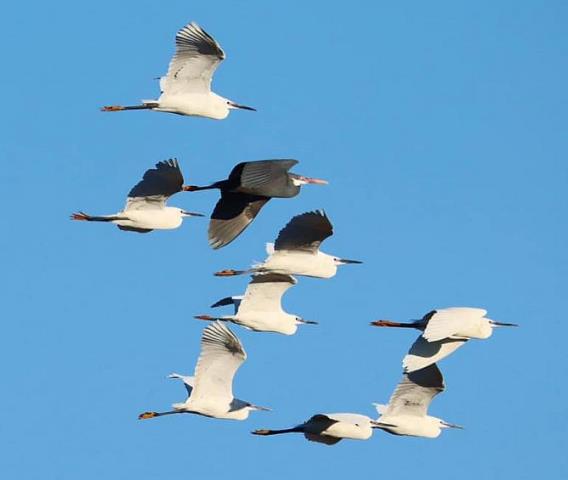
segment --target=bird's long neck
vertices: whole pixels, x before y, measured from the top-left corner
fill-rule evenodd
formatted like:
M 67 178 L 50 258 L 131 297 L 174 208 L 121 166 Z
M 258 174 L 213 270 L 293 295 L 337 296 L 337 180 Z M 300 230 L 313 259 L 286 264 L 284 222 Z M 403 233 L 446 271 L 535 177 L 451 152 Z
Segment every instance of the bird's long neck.
M 395 322 L 387 320 L 380 320 L 372 322 L 371 321 L 371 325 L 379 327 L 391 327 L 408 328 L 412 328 L 416 329 L 423 330 L 425 327 L 422 321 L 418 321 L 405 323 L 399 322 Z
M 289 433 L 302 433 L 304 430 L 302 426 L 298 426 L 291 428 L 278 430 L 262 429 L 256 430 L 252 432 L 253 434 L 258 435 L 266 436 L 282 434 Z
M 225 180 L 221 181 L 215 182 L 209 185 L 204 186 L 188 185 L 183 186 L 182 189 L 184 191 L 197 191 L 215 189 L 219 189 L 223 188 L 226 182 Z

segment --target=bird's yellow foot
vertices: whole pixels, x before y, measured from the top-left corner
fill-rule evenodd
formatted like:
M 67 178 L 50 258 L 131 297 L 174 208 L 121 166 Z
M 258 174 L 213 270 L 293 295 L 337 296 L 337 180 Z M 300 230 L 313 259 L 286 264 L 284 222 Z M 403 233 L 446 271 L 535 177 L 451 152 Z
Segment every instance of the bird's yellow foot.
M 73 220 L 81 221 L 85 221 L 89 220 L 89 215 L 86 214 L 82 212 L 77 212 L 79 213 L 73 213 L 70 218 Z
M 238 272 L 236 270 L 232 269 L 227 269 L 217 272 L 214 273 L 215 276 L 223 277 L 224 276 L 233 276 L 238 274 Z
M 105 112 L 109 112 L 125 110 L 126 109 L 122 106 L 114 105 L 112 106 L 103 106 L 101 109 L 101 111 Z
M 147 419 L 156 417 L 157 415 L 158 417 L 157 412 L 145 412 L 141 414 L 138 417 L 139 420 Z

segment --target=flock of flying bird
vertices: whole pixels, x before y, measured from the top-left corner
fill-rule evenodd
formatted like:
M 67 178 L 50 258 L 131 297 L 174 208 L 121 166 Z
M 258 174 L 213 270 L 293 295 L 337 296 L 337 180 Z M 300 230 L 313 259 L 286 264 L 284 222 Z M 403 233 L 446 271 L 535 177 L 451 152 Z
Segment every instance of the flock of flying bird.
M 199 315 L 194 318 L 211 322 L 203 331 L 200 352 L 193 377 L 174 373 L 169 377 L 183 381 L 188 395 L 183 403 L 174 403 L 171 411 L 142 413 L 139 418 L 144 419 L 173 414 L 189 413 L 223 419 L 245 420 L 251 411 L 269 409 L 233 397 L 233 377 L 247 356 L 240 339 L 225 325 L 229 322 L 257 332 L 274 332 L 292 336 L 300 325 L 317 323 L 283 311 L 281 300 L 285 292 L 297 283 L 295 276 L 332 278 L 340 265 L 362 263 L 323 253 L 320 244 L 333 233 L 333 226 L 324 211 L 312 211 L 295 216 L 279 233 L 274 243 L 267 244 L 267 260 L 244 270 L 229 269 L 217 272 L 216 276 L 231 276 L 249 273 L 252 277 L 243 295 L 226 297 L 213 304 L 212 308 L 233 305 L 234 314 L 221 316 Z M 260 429 L 252 432 L 258 436 L 300 432 L 309 440 L 331 445 L 343 439 L 368 439 L 376 427 L 392 434 L 435 438 L 446 428 L 462 428 L 427 414 L 433 397 L 445 390 L 444 379 L 436 364 L 470 339 L 487 339 L 495 328 L 516 325 L 489 320 L 484 309 L 457 307 L 430 311 L 420 319 L 407 323 L 380 320 L 372 322 L 372 326 L 414 328 L 421 332 L 403 360 L 403 376 L 386 405 L 375 404 L 378 414 L 377 419 L 354 413 L 317 413 L 303 423 L 281 430 Z M 73 220 L 113 223 L 123 230 L 141 233 L 178 228 L 185 217 L 203 215 L 167 205 L 168 198 L 176 193 L 215 189 L 220 190 L 220 197 L 210 217 L 208 236 L 210 246 L 216 250 L 234 241 L 251 223 L 271 198 L 290 198 L 297 195 L 303 185 L 328 183 L 323 180 L 289 172 L 299 161 L 290 159 L 252 161 L 240 163 L 233 168 L 226 179 L 203 186 L 186 185 L 178 161 L 171 158 L 146 171 L 142 180 L 130 190 L 124 210 L 112 215 L 94 216 L 81 212 L 71 215 Z M 176 34 L 176 50 L 166 75 L 160 79 L 161 96 L 156 100 L 145 100 L 138 106 L 104 106 L 102 111 L 150 110 L 224 120 L 232 109 L 254 110 L 211 92 L 212 76 L 225 55 L 219 44 L 193 21 Z

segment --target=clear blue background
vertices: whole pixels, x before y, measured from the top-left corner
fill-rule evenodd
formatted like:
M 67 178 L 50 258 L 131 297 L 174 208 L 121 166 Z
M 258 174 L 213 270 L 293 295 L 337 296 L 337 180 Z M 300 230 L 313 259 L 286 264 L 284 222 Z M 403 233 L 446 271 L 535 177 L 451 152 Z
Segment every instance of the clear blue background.
M 257 1 L 211 2 L 176 1 L 24 2 L 7 4 L 0 20 L 3 50 L 1 86 L 2 286 L 0 469 L 3 478 L 37 479 L 166 478 L 386 478 L 393 479 L 566 478 L 567 393 L 566 330 L 567 44 L 568 3 L 560 1 L 265 2 Z M 247 422 L 224 422 L 189 415 L 139 422 L 140 411 L 165 409 L 186 395 L 181 385 L 164 377 L 171 372 L 192 373 L 204 324 L 191 318 L 222 297 L 243 292 L 247 279 L 217 279 L 210 274 L 220 268 L 239 267 L 264 258 L 264 247 L 292 215 L 324 207 L 335 225 L 335 235 L 324 243 L 324 251 L 365 261 L 364 265 L 343 267 L 331 281 L 303 279 L 285 298 L 285 308 L 321 324 L 302 328 L 295 337 L 253 333 L 234 327 L 250 355 L 234 383 L 237 396 L 274 409 L 252 415 Z M 448 388 L 432 405 L 431 413 L 467 427 L 464 431 L 446 431 L 436 440 L 400 438 L 378 432 L 367 442 L 344 441 L 333 448 L 309 443 L 297 435 L 261 439 L 248 434 L 253 428 L 290 426 L 317 412 L 350 411 L 373 415 L 372 401 L 385 402 L 400 377 L 400 361 L 416 333 L 370 328 L 368 322 L 378 318 L 405 320 L 443 306 L 484 306 L 495 320 L 520 323 L 522 328 L 498 331 L 489 341 L 471 342 L 441 364 Z M 121 210 L 128 189 L 158 160 L 178 156 L 189 184 L 221 179 L 239 161 L 280 157 L 299 158 L 297 172 L 329 179 L 328 187 L 306 187 L 297 199 L 272 201 L 240 239 L 220 252 L 208 249 L 205 219 L 187 219 L 179 230 L 140 235 L 125 233 L 109 225 L 76 223 L 67 218 L 74 209 L 103 214 Z M 176 30 L 194 19 L 217 38 L 228 54 L 213 83 L 217 93 L 258 108 L 258 112 L 234 112 L 223 122 L 147 112 L 99 113 L 98 106 L 115 103 L 129 104 L 158 96 L 156 77 L 166 72 Z M 177 195 L 170 204 L 209 213 L 216 199 L 216 192 Z

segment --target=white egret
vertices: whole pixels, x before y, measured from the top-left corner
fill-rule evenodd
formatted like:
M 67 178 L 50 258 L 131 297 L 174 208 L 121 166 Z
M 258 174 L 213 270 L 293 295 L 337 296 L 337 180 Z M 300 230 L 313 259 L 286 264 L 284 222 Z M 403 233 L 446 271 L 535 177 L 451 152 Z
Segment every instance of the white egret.
M 207 315 L 201 315 L 194 317 L 203 320 L 209 320 L 229 321 L 254 331 L 265 332 L 274 332 L 289 335 L 293 335 L 297 330 L 299 324 L 316 324 L 317 322 L 305 320 L 298 316 L 287 313 L 282 309 L 281 298 L 286 291 L 298 282 L 293 276 L 272 273 L 254 275 L 248 285 L 244 296 L 227 297 L 212 305 L 212 308 L 227 305 L 234 305 L 236 314 L 222 317 L 214 317 Z
M 141 105 L 129 106 L 106 106 L 101 109 L 105 111 L 142 110 L 151 110 L 193 116 L 198 116 L 221 120 L 227 117 L 231 109 L 255 110 L 254 108 L 242 105 L 213 93 L 210 88 L 213 75 L 218 66 L 225 57 L 225 53 L 217 42 L 197 24 L 192 22 L 181 29 L 176 36 L 176 51 L 171 61 L 166 76 L 160 77 L 160 86 L 161 94 L 158 100 L 143 100 Z
M 173 403 L 173 411 L 159 412 L 145 412 L 139 415 L 139 419 L 145 419 L 174 414 L 189 413 L 222 419 L 245 420 L 253 410 L 268 410 L 268 409 L 234 398 L 232 388 L 233 379 L 236 372 L 246 358 L 246 353 L 239 339 L 222 322 L 216 322 L 211 324 L 204 329 L 201 341 L 201 351 L 195 370 L 194 377 L 173 374 L 169 377 L 182 379 L 188 392 L 188 396 L 184 403 Z
M 486 339 L 492 335 L 494 328 L 518 326 L 516 324 L 498 322 L 485 317 L 487 311 L 480 308 L 458 307 L 453 307 L 442 309 L 436 309 L 426 314 L 422 319 L 407 323 L 394 322 L 387 320 L 372 321 L 371 325 L 381 327 L 393 327 L 412 328 L 424 331 L 414 343 L 403 361 L 404 372 L 412 372 L 424 368 L 446 357 L 470 339 Z
M 290 275 L 300 275 L 321 278 L 331 278 L 336 274 L 338 265 L 351 264 L 361 264 L 361 261 L 345 259 L 323 253 L 319 249 L 321 242 L 333 234 L 333 227 L 324 211 L 312 211 L 295 216 L 280 232 L 274 244 L 267 244 L 268 257 L 264 262 L 254 266 L 248 270 L 225 270 L 215 273 L 216 276 L 230 276 L 253 272 L 253 273 L 272 272 Z
M 265 436 L 289 433 L 302 433 L 308 440 L 329 445 L 333 445 L 343 439 L 366 440 L 372 436 L 373 428 L 379 428 L 372 419 L 364 415 L 349 413 L 333 413 L 329 414 L 317 414 L 313 416 L 305 422 L 292 428 L 277 430 L 263 429 L 259 429 L 252 432 L 253 434 Z
M 141 181 L 133 187 L 129 193 L 125 207 L 122 211 L 112 215 L 94 216 L 81 212 L 72 214 L 71 219 L 81 221 L 109 222 L 117 225 L 119 229 L 141 233 L 146 233 L 156 229 L 168 230 L 178 228 L 181 224 L 184 217 L 195 216 L 204 216 L 201 214 L 187 211 L 179 208 L 166 206 L 166 202 L 171 195 L 183 190 L 183 176 L 176 158 L 156 163 L 155 169 L 150 169 L 146 171 Z
M 375 404 L 380 415 L 374 425 L 390 433 L 397 435 L 437 438 L 444 428 L 464 428 L 457 425 L 449 423 L 441 419 L 428 415 L 428 408 L 434 397 L 445 390 L 444 380 L 441 373 L 436 364 L 432 364 L 425 368 L 405 375 L 397 386 L 390 399 L 388 405 Z

